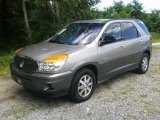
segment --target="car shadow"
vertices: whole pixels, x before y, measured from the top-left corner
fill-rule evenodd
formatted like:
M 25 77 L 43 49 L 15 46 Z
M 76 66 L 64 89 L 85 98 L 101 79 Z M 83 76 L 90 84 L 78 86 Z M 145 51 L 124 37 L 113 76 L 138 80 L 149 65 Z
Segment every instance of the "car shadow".
M 106 89 L 111 89 L 112 85 L 116 83 L 116 82 L 120 82 L 121 81 L 126 80 L 126 78 L 128 78 L 132 76 L 133 77 L 135 77 L 137 74 L 137 72 L 133 70 L 134 71 L 129 71 L 118 75 L 112 78 L 101 83 L 96 86 L 95 92 L 98 94 L 100 91 L 101 93 L 101 89 L 105 86 Z
M 73 104 L 75 103 L 70 102 L 69 97 L 67 96 L 57 97 L 47 96 L 41 95 L 31 91 L 27 90 L 23 88 L 19 89 L 16 91 L 16 93 L 19 98 L 20 99 L 24 101 L 25 102 L 30 102 L 34 104 L 34 103 L 41 106 L 42 105 L 46 105 L 44 104 L 50 105 L 48 104 L 53 105 L 53 103 L 56 104 L 57 107 L 59 104 L 63 105 L 65 103 L 69 103 L 69 102 Z
M 72 102 L 69 98 L 68 96 L 58 97 L 47 96 L 43 96 L 27 90 L 22 87 L 18 87 L 20 88 L 16 89 L 15 93 L 17 97 L 16 96 L 16 101 L 19 101 L 21 103 L 25 103 L 25 104 L 30 106 L 32 105 L 37 108 L 42 108 L 40 107 L 44 108 L 53 107 L 55 108 L 56 107 L 65 106 L 70 107 L 76 105 L 77 103 Z M 136 73 L 130 72 L 126 72 L 128 73 L 124 73 L 113 78 L 104 82 L 101 84 L 97 85 L 96 89 L 95 90 L 96 94 L 93 95 L 97 95 L 101 90 L 102 89 L 104 88 L 104 85 L 112 85 L 118 80 L 123 80 L 123 78 L 126 78 L 130 76 L 130 75 L 134 75 Z M 107 87 L 106 88 L 107 90 Z

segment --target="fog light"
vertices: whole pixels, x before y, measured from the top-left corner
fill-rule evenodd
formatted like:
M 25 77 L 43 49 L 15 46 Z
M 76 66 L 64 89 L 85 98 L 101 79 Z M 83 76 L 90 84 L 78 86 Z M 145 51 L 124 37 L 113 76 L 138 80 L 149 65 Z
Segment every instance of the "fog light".
M 21 85 L 22 85 L 22 80 L 18 78 L 16 78 L 17 83 Z
M 46 88 L 45 86 L 44 91 L 54 90 L 55 88 L 50 84 L 46 84 Z

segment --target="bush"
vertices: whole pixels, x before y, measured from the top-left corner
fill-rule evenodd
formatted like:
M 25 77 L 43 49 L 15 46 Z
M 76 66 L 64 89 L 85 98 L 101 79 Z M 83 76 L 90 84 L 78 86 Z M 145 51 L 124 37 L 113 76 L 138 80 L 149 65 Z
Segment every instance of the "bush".
M 153 38 L 153 42 L 160 42 L 160 33 L 151 32 L 152 38 Z
M 10 71 L 9 66 L 10 68 L 10 63 L 12 62 L 14 54 L 13 52 L 9 52 L 11 53 L 3 54 L 5 53 L 0 53 L 0 76 L 4 75 L 2 76 L 4 76 L 8 75 Z

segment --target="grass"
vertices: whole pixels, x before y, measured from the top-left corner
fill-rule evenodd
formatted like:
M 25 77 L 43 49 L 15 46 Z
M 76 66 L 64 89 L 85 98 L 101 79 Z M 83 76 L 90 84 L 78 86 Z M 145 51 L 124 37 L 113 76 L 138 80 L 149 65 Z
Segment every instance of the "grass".
M 115 102 L 121 100 L 122 100 L 122 96 L 127 96 L 129 94 L 133 94 L 131 93 L 135 92 L 135 88 L 132 86 L 125 86 L 127 87 L 123 87 L 117 90 L 116 93 L 115 95 L 114 93 L 114 97 L 113 95 L 109 101 L 110 102 Z
M 2 115 L 2 116 L 7 118 L 13 116 L 17 117 L 15 118 L 18 119 L 19 119 L 25 116 L 26 116 L 31 112 L 36 110 L 37 108 L 38 107 L 34 104 L 30 106 L 28 104 L 24 104 L 20 106 L 11 106 L 11 108 L 5 111 Z
M 87 115 L 89 117 L 91 117 L 93 113 L 92 112 L 88 112 Z
M 145 113 L 148 115 L 151 115 L 160 114 L 160 111 L 156 109 L 154 108 L 156 107 L 152 107 L 147 105 L 148 106 L 144 106 L 144 108 L 143 108 Z
M 127 94 L 135 91 L 135 88 L 131 86 L 132 87 L 126 87 L 122 88 L 119 92 L 123 95 L 127 95 Z
M 152 38 L 153 39 L 153 43 L 155 43 L 160 42 L 160 33 L 151 32 Z
M 10 68 L 10 63 L 12 62 L 14 54 L 15 53 L 12 52 L 8 53 L 0 53 L 0 76 L 8 76 L 10 72 L 9 66 Z

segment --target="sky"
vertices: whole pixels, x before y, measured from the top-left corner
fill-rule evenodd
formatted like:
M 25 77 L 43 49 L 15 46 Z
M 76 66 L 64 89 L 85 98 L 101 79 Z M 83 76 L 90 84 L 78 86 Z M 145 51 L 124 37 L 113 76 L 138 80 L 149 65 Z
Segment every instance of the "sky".
M 149 12 L 154 9 L 159 9 L 160 11 L 160 0 L 139 0 L 139 2 L 143 4 L 143 7 L 145 11 Z M 108 7 L 112 5 L 113 4 L 113 0 L 102 0 L 100 1 L 102 2 L 97 5 L 98 9 L 102 10 L 106 7 Z M 132 2 L 132 0 L 121 0 L 126 4 Z M 114 1 L 118 1 L 120 0 L 116 0 Z

